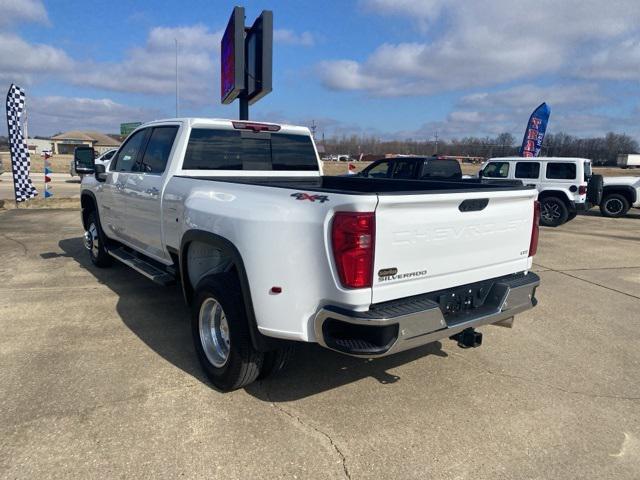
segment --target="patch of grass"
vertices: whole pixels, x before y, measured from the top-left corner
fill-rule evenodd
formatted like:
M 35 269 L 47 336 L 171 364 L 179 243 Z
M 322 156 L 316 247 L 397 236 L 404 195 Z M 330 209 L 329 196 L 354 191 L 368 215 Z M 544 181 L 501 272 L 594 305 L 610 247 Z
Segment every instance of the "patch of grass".
M 75 209 L 80 210 L 80 198 L 51 198 L 47 199 L 41 198 L 36 198 L 17 204 L 11 200 L 0 200 L 0 210 L 25 209 Z

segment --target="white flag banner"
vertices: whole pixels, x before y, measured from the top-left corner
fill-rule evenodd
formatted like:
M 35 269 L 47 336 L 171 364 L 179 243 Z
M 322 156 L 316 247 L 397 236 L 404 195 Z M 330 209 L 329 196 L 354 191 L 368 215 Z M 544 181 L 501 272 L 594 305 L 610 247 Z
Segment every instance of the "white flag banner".
M 23 89 L 13 84 L 12 84 L 7 95 L 6 107 L 8 130 L 8 138 L 11 156 L 11 160 L 14 184 L 15 198 L 16 202 L 22 202 L 39 195 L 30 178 L 30 158 L 27 144 L 23 136 L 21 120 L 25 107 L 25 94 Z

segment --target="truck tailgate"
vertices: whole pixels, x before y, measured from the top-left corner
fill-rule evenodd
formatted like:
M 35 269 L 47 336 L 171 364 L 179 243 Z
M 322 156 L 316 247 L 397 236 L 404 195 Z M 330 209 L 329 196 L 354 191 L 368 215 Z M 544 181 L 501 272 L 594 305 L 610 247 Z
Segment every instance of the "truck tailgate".
M 531 261 L 528 255 L 533 221 L 533 201 L 538 192 L 532 189 L 520 190 L 400 195 L 380 195 L 376 211 L 376 236 L 372 304 L 479 281 L 530 269 Z

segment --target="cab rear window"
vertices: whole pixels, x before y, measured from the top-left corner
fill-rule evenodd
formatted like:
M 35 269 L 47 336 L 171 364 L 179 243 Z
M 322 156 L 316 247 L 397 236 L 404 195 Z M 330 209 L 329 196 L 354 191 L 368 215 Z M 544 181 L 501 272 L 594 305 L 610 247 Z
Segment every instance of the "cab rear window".
M 198 128 L 193 128 L 191 133 L 182 169 L 189 170 L 262 170 L 317 171 L 318 165 L 315 152 L 310 136 L 267 132 L 259 132 Z

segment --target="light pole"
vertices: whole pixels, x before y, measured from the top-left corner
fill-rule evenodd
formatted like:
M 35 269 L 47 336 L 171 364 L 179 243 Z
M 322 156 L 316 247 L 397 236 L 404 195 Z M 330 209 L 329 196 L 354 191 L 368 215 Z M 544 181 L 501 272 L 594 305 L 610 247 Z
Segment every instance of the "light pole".
M 177 38 L 174 38 L 175 44 L 175 98 L 176 106 L 175 104 L 176 113 L 176 117 L 179 117 L 179 96 L 178 73 L 178 42 Z

